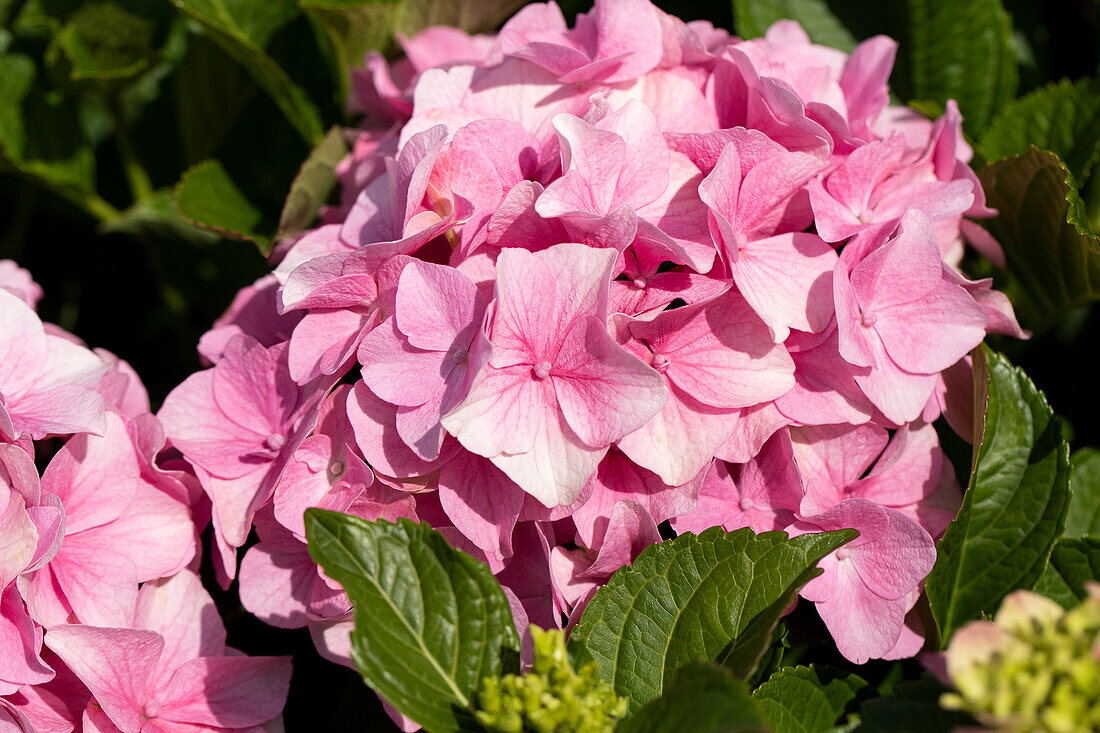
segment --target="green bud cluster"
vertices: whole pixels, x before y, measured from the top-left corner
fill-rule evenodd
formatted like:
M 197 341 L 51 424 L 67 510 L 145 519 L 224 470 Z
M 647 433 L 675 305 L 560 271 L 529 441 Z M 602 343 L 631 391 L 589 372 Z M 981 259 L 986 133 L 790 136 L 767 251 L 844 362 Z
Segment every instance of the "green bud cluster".
M 1072 733 L 1100 730 L 1100 586 L 1092 584 L 1087 599 L 1068 611 L 1041 595 L 1021 590 L 1007 597 L 992 621 L 973 622 L 959 631 L 952 640 L 946 654 L 948 673 L 957 691 L 941 697 L 942 707 L 966 711 L 986 726 L 1013 733 Z
M 486 730 L 497 733 L 610 733 L 628 710 L 628 700 L 617 696 L 611 687 L 599 678 L 597 664 L 590 662 L 576 671 L 568 658 L 563 631 L 545 631 L 531 625 L 534 647 L 534 665 L 526 675 L 510 675 L 483 678 L 476 703 L 475 717 Z

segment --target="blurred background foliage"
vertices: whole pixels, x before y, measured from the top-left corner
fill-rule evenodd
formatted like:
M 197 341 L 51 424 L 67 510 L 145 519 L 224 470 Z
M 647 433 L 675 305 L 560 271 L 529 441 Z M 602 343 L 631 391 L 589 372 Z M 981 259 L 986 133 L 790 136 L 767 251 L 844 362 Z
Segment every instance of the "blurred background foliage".
M 396 33 L 411 35 L 430 24 L 458 25 L 471 32 L 493 31 L 524 0 L 0 0 L 0 255 L 28 267 L 46 291 L 40 315 L 131 362 L 144 379 L 156 407 L 169 390 L 201 366 L 195 350 L 199 337 L 224 310 L 237 289 L 270 270 L 264 254 L 279 236 L 303 229 L 330 193 L 333 164 L 346 150 L 340 128 L 356 122 L 346 109 L 350 70 L 371 49 L 394 55 Z M 992 202 L 1024 213 L 1015 221 L 991 226 L 1010 254 L 1008 271 L 994 271 L 986 262 L 967 262 L 973 275 L 991 275 L 1012 297 L 1033 340 L 995 344 L 1028 372 L 1076 433 L 1076 445 L 1100 445 L 1094 344 L 1100 341 L 1100 326 L 1092 304 L 1100 295 L 1100 177 L 1092 173 L 1100 148 L 1100 92 L 1095 84 L 1100 50 L 1100 4 L 1094 0 L 877 0 L 656 0 L 659 7 L 686 20 L 705 19 L 749 38 L 782 16 L 799 18 L 815 41 L 847 49 L 875 33 L 888 33 L 902 44 L 892 84 L 896 98 L 935 115 L 949 96 L 959 99 L 979 164 L 1018 154 L 1025 156 L 981 173 Z M 297 655 L 287 718 L 288 730 L 333 730 L 378 724 L 380 708 L 355 674 L 317 658 L 305 630 L 273 630 L 241 612 L 232 594 L 219 596 L 233 644 L 251 653 Z M 567 18 L 590 7 L 586 0 L 561 2 Z M 1032 141 L 1058 155 L 1026 152 Z M 897 667 L 884 668 L 879 676 L 888 685 Z M 1048 198 L 1027 193 L 1038 180 Z

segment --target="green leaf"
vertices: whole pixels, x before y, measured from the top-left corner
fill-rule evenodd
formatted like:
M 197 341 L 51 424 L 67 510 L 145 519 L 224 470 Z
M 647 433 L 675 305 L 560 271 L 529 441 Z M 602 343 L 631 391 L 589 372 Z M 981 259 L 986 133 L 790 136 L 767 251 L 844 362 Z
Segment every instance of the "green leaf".
M 372 522 L 326 510 L 308 509 L 305 518 L 310 553 L 329 576 L 341 583 L 355 607 L 356 626 L 352 634 L 353 658 L 366 682 L 400 711 L 434 733 L 478 729 L 468 708 L 482 678 L 501 675 L 503 651 L 519 654 L 520 642 L 505 593 L 484 564 L 450 546 L 440 534 L 425 524 Z
M 939 697 L 945 690 L 937 681 L 927 675 L 918 680 L 899 683 L 889 695 L 869 700 L 861 707 L 860 724 L 854 729 L 859 733 L 950 733 L 963 727 L 977 725 L 970 716 L 962 712 L 945 710 L 938 705 Z
M 992 118 L 1015 94 L 1018 81 L 1016 62 L 1012 41 L 1012 22 L 999 0 L 909 0 L 909 22 L 905 28 L 909 37 L 899 37 L 904 54 L 911 98 L 936 100 L 942 103 L 952 98 L 956 100 L 964 117 L 964 127 L 972 136 L 983 130 Z
M 170 236 L 196 243 L 212 244 L 218 241 L 218 236 L 207 229 L 198 228 L 191 222 L 184 219 L 175 204 L 175 190 L 170 187 L 155 191 L 151 196 L 136 202 L 129 208 L 121 212 L 119 216 L 101 225 L 100 230 L 105 233 L 123 233 L 141 237 L 159 237 Z
M 81 109 L 69 98 L 36 84 L 36 70 L 33 61 L 24 54 L 0 54 L 0 170 L 6 164 L 25 176 L 65 197 L 101 219 L 109 218 L 116 213 L 112 207 L 96 195 L 94 188 L 95 170 L 94 150 L 81 125 Z
M 777 733 L 815 733 L 829 731 L 843 718 L 850 705 L 867 685 L 866 681 L 853 674 L 843 674 L 831 668 L 819 668 L 812 665 L 808 667 L 799 666 L 780 669 L 754 691 L 752 696 L 769 726 Z
M 1054 600 L 1067 609 L 1074 607 L 1086 597 L 1084 583 L 1100 581 L 1100 537 L 1064 538 L 1059 540 L 1053 549 L 1047 568 L 1033 589 Z
M 813 42 L 849 52 L 857 45 L 858 41 L 833 12 L 825 0 L 733 0 L 735 27 L 738 35 L 744 38 L 762 37 L 774 22 L 785 19 L 796 19 L 803 27 Z
M 982 438 L 976 445 L 976 459 L 961 509 L 939 542 L 937 562 L 926 581 L 927 595 L 939 630 L 941 648 L 945 647 L 955 630 L 970 620 L 994 613 L 1005 595 L 1015 589 L 1030 588 L 1040 576 L 1056 539 L 1060 536 L 1069 502 L 1069 449 L 1061 435 L 1060 421 L 1055 418 L 1043 395 L 1020 369 L 1014 368 L 1006 358 L 987 348 L 983 349 L 988 378 Z M 983 366 L 978 358 L 974 368 L 980 372 Z
M 1000 215 L 985 224 L 1004 249 L 1009 282 L 1005 289 L 1026 325 L 1042 326 L 1054 323 L 1071 310 L 1100 298 L 1100 239 L 1089 230 L 1073 177 L 1056 154 L 1032 148 L 1027 153 L 988 164 L 978 174 L 990 206 L 999 210 Z
M 129 12 L 112 1 L 81 5 L 55 36 L 54 42 L 67 59 L 68 75 L 73 81 L 90 80 L 117 80 L 131 78 L 150 67 L 155 55 L 154 40 L 155 25 L 151 20 Z
M 692 662 L 680 668 L 662 696 L 653 700 L 621 723 L 615 730 L 619 733 L 730 733 L 767 732 L 768 727 L 748 691 L 747 685 L 717 665 L 703 662 Z
M 208 160 L 194 166 L 184 173 L 175 189 L 175 205 L 184 219 L 198 227 L 230 239 L 253 241 L 265 255 L 271 250 L 271 238 L 257 232 L 264 216 L 236 186 L 221 163 L 215 160 Z
M 176 103 L 176 112 L 185 161 L 193 163 L 215 155 L 244 108 L 258 91 L 258 86 L 241 66 L 233 62 L 221 48 L 206 37 L 196 36 L 192 40 L 186 56 L 172 80 L 175 87 L 173 97 Z
M 321 207 L 327 200 L 337 181 L 335 167 L 348 151 L 341 128 L 333 127 L 319 146 L 312 151 L 292 183 L 280 216 L 277 238 L 297 233 L 308 227 Z
M 1077 450 L 1070 458 L 1073 471 L 1070 483 L 1071 489 L 1070 507 L 1067 516 L 1063 537 L 1075 538 L 1089 535 L 1100 537 L 1100 451 L 1090 448 Z
M 571 644 L 598 662 L 601 676 L 621 695 L 630 697 L 633 710 L 661 694 L 666 680 L 684 663 L 718 659 L 738 677 L 747 678 L 768 646 L 776 622 L 802 586 L 819 573 L 816 562 L 858 534 L 853 530 L 788 537 L 782 531 L 755 535 L 747 528 L 728 534 L 716 527 L 697 535 L 687 534 L 644 550 L 630 567 L 621 567 L 594 596 L 572 633 Z
M 286 118 L 310 147 L 319 144 L 324 135 L 320 114 L 304 90 L 295 84 L 281 67 L 263 50 L 274 32 L 298 15 L 299 11 L 293 0 L 171 0 L 181 11 L 203 24 L 226 53 L 247 69 L 253 78 L 275 103 Z
M 980 140 L 979 150 L 987 160 L 993 161 L 1010 156 L 1024 154 L 1033 146 L 1056 153 L 1064 162 L 1077 181 L 1085 181 L 1100 154 L 1100 91 L 1095 80 L 1085 79 L 1074 82 L 1064 79 L 1035 90 L 1005 106 L 992 122 Z

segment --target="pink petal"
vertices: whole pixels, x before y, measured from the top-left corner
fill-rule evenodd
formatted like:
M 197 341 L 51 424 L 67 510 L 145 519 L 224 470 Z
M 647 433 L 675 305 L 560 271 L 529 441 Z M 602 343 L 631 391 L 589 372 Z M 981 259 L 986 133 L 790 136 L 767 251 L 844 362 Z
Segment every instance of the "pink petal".
M 367 333 L 376 321 L 377 312 L 364 313 L 362 308 L 347 309 L 329 309 L 310 311 L 295 327 L 288 351 L 288 365 L 291 376 L 300 384 L 304 384 L 320 376 L 337 374 L 349 364 L 363 335 Z
M 239 585 L 241 604 L 251 613 L 270 625 L 280 628 L 300 628 L 309 622 L 308 603 L 314 584 L 318 579 L 316 565 L 312 562 L 304 544 L 297 553 L 278 552 L 260 543 L 248 549 L 241 563 Z
M 124 553 L 114 548 L 113 544 L 102 544 L 94 537 L 88 537 L 88 532 L 67 537 L 57 555 L 49 565 L 78 622 L 97 626 L 114 627 L 129 627 L 132 622 L 137 596 L 138 583 L 133 561 Z
M 224 728 L 238 728 L 259 725 L 278 716 L 285 705 L 292 670 L 290 657 L 240 657 L 202 657 L 185 662 L 176 672 L 160 700 L 162 707 L 161 716 L 168 720 L 195 723 Z
M 607 333 L 604 323 L 592 316 L 579 321 L 564 339 L 550 375 L 561 412 L 572 429 L 587 444 L 594 447 L 605 446 L 645 424 L 660 408 L 667 396 L 665 381 L 659 374 L 614 342 Z
M 453 348 L 455 342 L 462 342 L 463 349 L 472 338 L 472 330 L 478 328 L 486 308 L 472 281 L 452 268 L 420 262 L 413 262 L 402 271 L 396 302 L 396 318 L 400 330 L 415 348 L 446 352 Z
M 656 523 L 643 506 L 629 500 L 624 500 L 617 503 L 612 511 L 599 553 L 584 575 L 591 577 L 608 577 L 621 566 L 630 564 L 633 560 L 644 548 L 661 540 Z
M 143 584 L 139 592 L 133 627 L 158 633 L 164 641 L 164 647 L 158 661 L 155 679 L 149 680 L 155 690 L 161 690 L 177 667 L 187 660 L 200 656 L 217 656 L 224 653 L 226 633 L 213 601 L 194 572 L 186 569 L 171 577 Z
M 513 455 L 505 453 L 491 457 L 492 462 L 526 491 L 548 507 L 569 505 L 575 501 L 607 451 L 607 447 L 593 448 L 587 445 L 576 436 L 560 414 L 547 411 L 536 426 L 531 449 L 523 453 Z
M 512 533 L 526 493 L 489 461 L 477 455 L 464 451 L 441 468 L 439 479 L 439 499 L 443 509 L 457 528 L 476 545 L 489 554 L 504 558 L 512 556 Z
M 602 320 L 605 316 L 611 271 L 617 256 L 615 250 L 594 248 L 579 244 L 558 244 L 535 254 L 511 247 L 502 250 L 497 262 L 496 309 L 491 336 L 494 352 L 491 364 L 497 368 L 519 363 L 535 364 L 541 359 L 552 359 L 560 348 L 561 342 L 579 318 L 590 314 Z M 534 282 L 541 283 L 539 288 L 530 287 Z
M 448 372 L 455 364 L 443 350 L 426 350 L 415 346 L 398 330 L 395 318 L 391 318 L 369 332 L 357 349 L 357 357 L 362 365 L 362 381 L 380 398 L 392 404 L 401 406 L 416 407 L 424 404 L 442 392 Z
M 426 461 L 409 448 L 397 433 L 395 425 L 397 408 L 377 398 L 363 383 L 358 382 L 346 398 L 346 411 L 354 432 L 356 442 L 367 461 L 374 469 L 388 476 L 402 478 L 429 474 L 454 454 L 445 445 L 436 461 Z
M 719 298 L 700 305 L 667 311 L 651 323 L 637 322 L 631 325 L 631 334 L 637 339 L 645 340 L 654 352 L 668 357 L 667 376 L 672 383 L 697 400 L 714 407 L 726 408 L 747 407 L 780 397 L 794 385 L 794 364 L 786 350 L 773 342 L 767 329 L 739 294 L 731 291 Z
M 792 353 L 795 364 L 795 387 L 774 402 L 780 412 L 797 422 L 807 425 L 840 423 L 859 424 L 867 422 L 873 414 L 874 408 L 855 382 L 854 373 L 866 373 L 866 369 L 852 366 L 841 357 L 838 350 L 838 337 L 834 329 L 827 339 L 815 348 Z
M 619 501 L 628 500 L 642 506 L 657 523 L 685 514 L 693 509 L 703 478 L 703 471 L 696 475 L 687 483 L 677 486 L 670 486 L 664 483 L 653 473 L 631 462 L 620 450 L 612 449 L 606 455 L 590 482 L 592 489 L 589 498 L 571 514 L 580 540 L 586 547 L 600 547 L 612 510 Z
M 815 235 L 802 233 L 780 235 L 745 243 L 731 267 L 733 278 L 746 300 L 770 328 L 777 343 L 785 341 L 791 327 L 808 332 L 820 332 L 827 327 L 834 313 L 831 276 L 837 260 L 834 250 Z
M 9 585 L 0 596 L 0 687 L 7 686 L 37 685 L 47 682 L 55 676 L 53 670 L 44 663 L 39 653 L 41 645 L 41 630 L 35 626 L 24 607 L 20 594 L 15 585 Z
M 46 635 L 45 642 L 90 690 L 96 701 L 115 724 L 125 730 L 138 731 L 143 723 L 142 712 L 146 698 L 146 686 L 154 670 L 164 645 L 162 637 L 154 632 L 124 628 L 103 628 L 81 625 L 67 625 L 52 628 Z
M 901 634 L 905 615 L 905 599 L 887 600 L 875 594 L 863 584 L 857 572 L 849 562 L 837 563 L 835 584 L 836 589 L 827 602 L 817 602 L 817 609 L 837 644 L 838 651 L 850 661 L 860 665 L 873 658 L 880 658 L 894 648 Z
M 744 408 L 739 411 L 739 417 L 733 433 L 727 442 L 715 452 L 715 457 L 733 463 L 744 463 L 758 453 L 766 441 L 780 428 L 791 424 L 791 420 L 777 410 L 774 402 L 767 402 L 750 408 Z
M 688 482 L 707 466 L 718 449 L 728 440 L 740 418 L 740 411 L 710 407 L 698 402 L 676 387 L 671 385 L 668 398 L 658 413 L 639 429 L 621 438 L 617 444 L 619 449 L 639 465 L 655 473 L 668 485 L 680 485 Z

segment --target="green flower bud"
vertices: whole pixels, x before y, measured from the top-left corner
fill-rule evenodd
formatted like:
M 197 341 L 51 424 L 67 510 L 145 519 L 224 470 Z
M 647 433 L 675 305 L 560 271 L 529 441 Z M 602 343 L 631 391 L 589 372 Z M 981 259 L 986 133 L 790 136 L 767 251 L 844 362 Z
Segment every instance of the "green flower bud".
M 499 733 L 609 733 L 628 710 L 628 700 L 617 696 L 611 687 L 600 679 L 596 663 L 592 662 L 575 671 L 567 654 L 564 633 L 560 631 L 545 631 L 531 625 L 534 648 L 534 664 L 526 675 L 506 675 L 500 678 L 485 678 L 481 684 L 474 711 L 477 721 L 489 731 Z
M 1049 599 L 1028 591 L 1018 591 L 1008 595 L 992 621 L 977 621 L 966 625 L 955 634 L 946 653 L 947 672 L 957 691 L 943 695 L 940 702 L 944 708 L 967 711 L 985 725 L 1009 733 L 1067 733 L 1100 729 L 1100 653 L 1100 585 L 1089 583 L 1087 598 L 1068 612 Z

